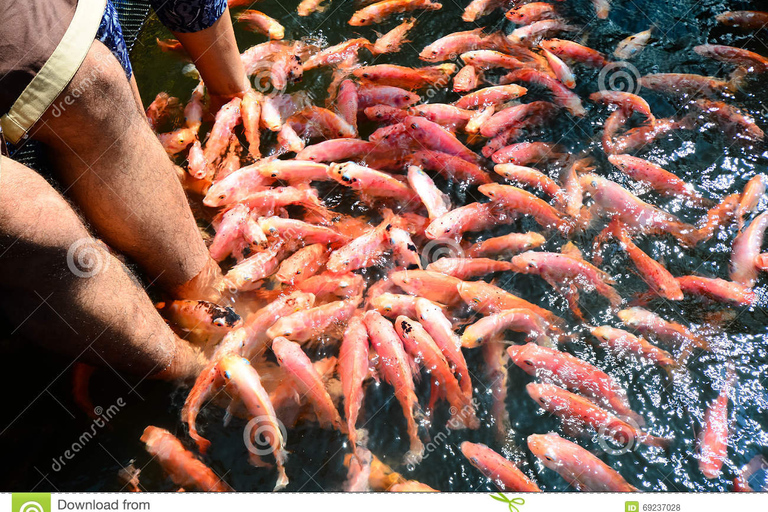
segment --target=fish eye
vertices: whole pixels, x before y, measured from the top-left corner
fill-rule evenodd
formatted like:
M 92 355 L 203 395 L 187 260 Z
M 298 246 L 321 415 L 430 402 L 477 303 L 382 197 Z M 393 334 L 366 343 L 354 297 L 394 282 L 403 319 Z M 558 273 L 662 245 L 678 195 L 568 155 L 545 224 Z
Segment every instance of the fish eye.
M 227 195 L 223 194 L 219 196 L 219 199 L 222 200 L 226 198 L 226 196 Z
M 540 396 L 539 401 L 542 404 L 546 404 L 545 398 L 541 397 Z
M 274 171 L 271 175 L 271 177 L 275 178 L 279 175 L 275 172 Z
M 591 182 L 591 186 L 595 188 L 597 187 L 597 183 L 596 180 L 594 180 Z
M 549 456 L 545 455 L 545 459 L 551 462 L 554 462 L 554 459 Z
M 417 129 L 418 128 L 418 124 L 414 122 L 414 123 L 411 124 L 411 128 L 413 129 Z
M 231 374 L 230 374 L 229 370 L 228 370 L 224 372 L 224 376 L 226 379 L 230 379 L 231 378 Z
M 523 362 L 528 365 L 530 366 L 534 366 L 533 365 L 532 361 L 528 360 L 524 360 Z
M 366 72 L 367 73 L 363 73 L 362 76 L 365 78 L 369 78 L 370 76 L 370 74 Z

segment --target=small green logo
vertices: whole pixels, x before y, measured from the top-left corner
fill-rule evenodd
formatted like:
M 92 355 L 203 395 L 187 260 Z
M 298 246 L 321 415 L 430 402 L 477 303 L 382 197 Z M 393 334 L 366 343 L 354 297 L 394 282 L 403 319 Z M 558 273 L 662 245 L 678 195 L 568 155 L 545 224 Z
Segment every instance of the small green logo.
M 639 502 L 635 501 L 626 501 L 625 504 L 625 512 L 639 512 Z
M 517 506 L 521 506 L 525 504 L 525 500 L 521 497 L 508 498 L 502 493 L 500 492 L 495 495 L 491 494 L 490 497 L 493 499 L 507 504 L 510 512 L 519 512 Z
M 12 493 L 12 512 L 51 512 L 51 493 Z

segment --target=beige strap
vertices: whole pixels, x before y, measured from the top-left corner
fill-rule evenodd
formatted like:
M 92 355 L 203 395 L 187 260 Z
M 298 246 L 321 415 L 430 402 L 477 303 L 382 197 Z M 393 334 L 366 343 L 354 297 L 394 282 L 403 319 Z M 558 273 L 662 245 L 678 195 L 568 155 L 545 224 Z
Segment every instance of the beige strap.
M 1 126 L 7 140 L 15 144 L 30 130 L 70 82 L 82 63 L 93 42 L 105 10 L 107 0 L 79 0 L 72 21 L 57 48 L 15 102 L 8 113 L 0 119 Z

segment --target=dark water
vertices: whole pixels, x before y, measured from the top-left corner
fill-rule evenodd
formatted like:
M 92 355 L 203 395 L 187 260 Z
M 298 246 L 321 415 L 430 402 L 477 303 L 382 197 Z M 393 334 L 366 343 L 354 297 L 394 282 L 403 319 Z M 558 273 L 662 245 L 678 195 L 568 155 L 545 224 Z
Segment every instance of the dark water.
M 668 452 L 640 446 L 618 456 L 602 452 L 596 437 L 578 440 L 583 446 L 597 454 L 640 490 L 673 491 L 729 491 L 736 470 L 759 454 L 768 457 L 768 356 L 766 280 L 763 275 L 756 289 L 761 298 L 757 307 L 732 309 L 691 300 L 675 304 L 654 303 L 652 308 L 672 320 L 714 331 L 707 335 L 717 350 L 691 359 L 688 377 L 669 385 L 660 369 L 621 362 L 592 347 L 584 335 L 566 349 L 610 373 L 628 390 L 633 409 L 645 417 L 651 434 L 675 438 Z M 132 460 L 141 471 L 141 483 L 146 490 L 173 490 L 173 485 L 144 451 L 138 437 L 148 423 L 164 427 L 186 439 L 178 414 L 187 392 L 162 383 L 130 382 L 106 370 L 95 373 L 92 386 L 93 402 L 105 409 L 121 400 L 124 404 L 105 428 L 99 428 L 80 452 L 59 469 L 51 466 L 93 424 L 72 404 L 68 371 L 61 362 L 33 354 L 24 347 L 14 347 L 11 361 L 25 361 L 3 376 L 8 394 L 3 423 L 11 423 L 0 435 L 0 447 L 13 468 L 2 478 L 2 488 L 49 490 L 120 490 L 117 471 Z M 482 358 L 478 350 L 465 352 L 471 369 L 479 376 L 475 381 L 482 427 L 477 431 L 445 431 L 446 407 L 440 405 L 428 434 L 439 442 L 429 443 L 426 459 L 411 472 L 400 463 L 408 445 L 401 410 L 387 384 L 369 386 L 361 420 L 370 431 L 370 451 L 409 477 L 445 491 L 494 490 L 493 486 L 465 460 L 457 448 L 462 440 L 481 442 L 514 458 L 513 445 L 524 446 L 527 435 L 561 430 L 559 420 L 541 412 L 523 388 L 532 379 L 514 366 L 510 369 L 507 405 L 514 429 L 506 446 L 495 441 L 490 414 L 491 398 L 482 375 Z M 573 38 L 609 54 L 622 38 L 656 25 L 654 41 L 632 63 L 640 75 L 657 72 L 687 72 L 726 77 L 731 68 L 698 57 L 690 48 L 707 42 L 742 46 L 767 55 L 768 33 L 742 33 L 718 27 L 713 16 L 723 11 L 750 8 L 751 2 L 616 0 L 608 20 L 596 20 L 589 0 L 557 2 L 556 8 L 575 24 L 585 28 Z M 712 126 L 693 132 L 678 132 L 639 153 L 691 182 L 713 200 L 740 190 L 751 177 L 767 170 L 768 156 L 765 146 L 739 144 Z M 345 478 L 343 437 L 309 424 L 288 432 L 290 491 L 339 490 Z M 243 422 L 234 421 L 227 429 L 222 426 L 223 411 L 209 406 L 198 419 L 213 446 L 205 461 L 237 490 L 270 490 L 274 484 L 275 472 L 249 466 L 242 440 Z M 295 14 L 295 2 L 267 0 L 255 6 L 286 26 L 286 39 L 319 38 L 331 45 L 359 35 L 372 39 L 398 24 L 402 16 L 375 27 L 350 27 L 346 23 L 354 9 L 353 2 L 334 0 L 326 11 L 302 19 Z M 739 379 L 731 398 L 732 432 L 728 457 L 721 479 L 707 480 L 700 474 L 693 452 L 706 405 L 714 399 L 723 381 L 726 359 L 734 360 Z M 156 21 L 147 25 L 133 53 L 136 76 L 146 104 L 161 90 L 186 100 L 196 81 L 182 76 L 183 63 L 157 50 L 154 37 L 170 37 Z M 695 274 L 726 278 L 733 232 L 723 233 L 690 252 L 665 238 L 643 239 L 639 246 L 665 263 L 674 275 Z M 598 142 L 607 110 L 584 102 L 589 114 L 580 120 L 563 114 L 535 140 L 558 140 L 574 153 L 592 149 L 601 173 L 626 184 L 605 160 Z M 461 6 L 447 0 L 442 11 L 417 13 L 418 22 L 402 52 L 368 61 L 419 66 L 418 54 L 425 45 L 446 34 L 475 27 L 460 20 Z M 500 277 L 500 285 L 571 319 L 565 303 L 537 278 L 512 275 Z M 751 80 L 731 101 L 752 115 L 763 129 L 768 128 L 768 108 L 761 103 L 768 92 L 767 81 Z M 604 268 L 617 278 L 623 297 L 645 290 L 621 251 L 607 252 Z M 545 490 L 571 490 L 566 482 L 524 450 L 521 465 Z M 288 91 L 306 90 L 317 104 L 323 104 L 331 74 L 313 71 Z M 658 118 L 685 113 L 685 105 L 646 91 L 642 92 Z M 648 193 L 642 197 L 693 222 L 704 213 Z M 597 89 L 598 71 L 576 66 L 578 92 L 583 98 Z M 593 313 L 593 322 L 620 326 L 601 301 L 586 299 L 584 309 Z M 513 27 L 498 12 L 479 21 L 477 26 L 510 31 Z M 481 198 L 475 191 L 449 185 L 457 205 Z M 241 51 L 265 38 L 236 29 Z M 451 91 L 438 91 L 432 102 L 454 101 L 457 97 Z M 575 240 L 580 247 L 590 247 L 592 231 Z M 537 228 L 526 222 L 494 232 Z M 429 392 L 424 381 L 419 387 L 420 401 L 425 404 Z M 551 241 L 545 249 L 556 250 L 563 241 Z M 48 388 L 41 384 L 62 373 Z

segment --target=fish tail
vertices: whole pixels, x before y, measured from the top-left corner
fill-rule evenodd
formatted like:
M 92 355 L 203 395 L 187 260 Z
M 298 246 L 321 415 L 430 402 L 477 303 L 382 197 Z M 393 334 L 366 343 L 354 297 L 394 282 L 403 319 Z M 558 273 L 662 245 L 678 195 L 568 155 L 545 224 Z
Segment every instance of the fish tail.
M 284 488 L 288 485 L 289 481 L 283 465 L 278 465 L 278 477 L 273 491 L 278 491 Z

